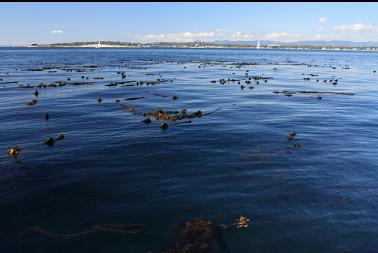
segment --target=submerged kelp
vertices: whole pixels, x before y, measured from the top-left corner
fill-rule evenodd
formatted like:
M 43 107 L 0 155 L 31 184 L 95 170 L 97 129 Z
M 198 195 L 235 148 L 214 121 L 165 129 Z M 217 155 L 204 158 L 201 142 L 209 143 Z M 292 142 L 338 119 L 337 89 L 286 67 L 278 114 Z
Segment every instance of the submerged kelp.
M 159 253 L 200 253 L 231 252 L 225 238 L 223 231 L 229 231 L 233 229 L 247 228 L 248 226 L 249 219 L 243 216 L 239 217 L 234 224 L 229 225 L 221 224 L 217 224 L 210 220 L 199 220 L 187 221 L 181 224 L 180 230 L 173 240 L 170 244 L 159 251 Z
M 210 243 L 214 238 L 214 234 L 215 234 L 213 225 L 211 221 L 197 220 L 199 221 L 190 221 L 186 222 L 181 225 L 180 231 L 175 240 L 168 246 L 159 251 L 159 253 L 209 253 L 214 252 L 210 244 Z
M 54 232 L 43 229 L 40 227 L 30 227 L 21 232 L 20 239 L 24 239 L 27 234 L 40 234 L 44 235 L 48 237 L 52 237 L 71 238 L 78 237 L 95 233 L 111 233 L 127 235 L 132 234 L 140 234 L 143 230 L 144 226 L 141 224 L 98 224 L 89 229 L 80 232 L 72 233 L 68 233 Z

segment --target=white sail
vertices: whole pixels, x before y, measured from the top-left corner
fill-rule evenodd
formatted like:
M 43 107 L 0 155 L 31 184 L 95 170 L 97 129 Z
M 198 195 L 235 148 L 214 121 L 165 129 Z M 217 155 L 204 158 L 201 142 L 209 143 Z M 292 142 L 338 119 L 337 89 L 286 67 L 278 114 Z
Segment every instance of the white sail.
M 99 41 L 96 47 L 96 48 L 100 48 L 101 46 L 100 41 Z
M 257 44 L 256 49 L 260 49 L 260 41 L 258 41 Z

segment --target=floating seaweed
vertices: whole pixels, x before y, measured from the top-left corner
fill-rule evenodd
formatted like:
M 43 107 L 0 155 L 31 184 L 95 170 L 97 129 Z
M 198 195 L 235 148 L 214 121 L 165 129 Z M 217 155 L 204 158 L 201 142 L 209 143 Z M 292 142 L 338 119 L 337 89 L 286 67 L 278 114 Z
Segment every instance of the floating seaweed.
M 281 91 L 273 91 L 272 93 L 276 94 L 281 93 L 286 96 L 292 96 L 292 95 L 297 93 L 294 91 L 290 91 L 285 90 Z
M 243 66 L 250 66 L 259 65 L 255 62 L 242 62 L 240 63 L 236 63 L 234 64 L 236 68 L 241 68 Z
M 27 105 L 32 106 L 36 104 L 37 104 L 38 101 L 35 99 L 32 100 L 27 103 Z
M 89 69 L 73 68 L 63 68 L 60 70 L 68 72 L 76 72 L 80 73 L 83 72 L 92 72 L 95 70 L 93 69 Z
M 169 127 L 168 123 L 164 122 L 161 124 L 161 128 L 165 130 L 166 129 Z
M 99 224 L 92 227 L 92 228 L 87 230 L 75 233 L 66 233 L 52 232 L 35 226 L 27 228 L 21 232 L 20 239 L 23 239 L 26 234 L 35 233 L 42 234 L 49 237 L 72 238 L 100 232 L 107 232 L 124 235 L 135 234 L 139 234 L 143 231 L 144 227 L 142 224 L 132 224 L 128 225 L 124 224 Z
M 297 134 L 295 133 L 297 132 L 291 131 L 290 131 L 287 137 L 289 141 L 293 140 Z
M 15 157 L 17 157 L 19 154 L 21 150 L 22 149 L 18 146 L 14 146 L 16 147 L 13 147 L 9 149 L 8 148 L 7 154 L 8 152 L 8 155 Z
M 126 100 L 135 100 L 145 98 L 143 97 L 133 97 L 125 99 Z
M 60 134 L 58 138 L 57 137 L 56 141 L 63 140 L 65 138 L 64 134 Z
M 129 83 L 136 82 L 134 81 L 130 80 L 128 81 L 114 82 L 111 83 L 109 84 L 104 85 L 108 87 L 113 87 L 124 84 Z M 131 86 L 136 86 L 134 85 L 128 85 Z
M 69 85 L 77 86 L 80 85 L 94 84 L 97 82 L 72 82 L 60 81 L 56 81 L 49 84 L 40 83 L 40 84 L 34 86 L 29 84 L 25 85 L 21 85 L 18 87 L 25 88 L 40 88 L 57 87 L 63 87 Z
M 64 139 L 65 138 L 64 134 L 60 134 L 55 140 L 53 137 L 49 136 L 47 140 L 46 139 L 45 144 L 51 147 L 55 144 L 56 141 L 59 141 Z
M 185 222 L 181 225 L 181 229 L 175 240 L 168 246 L 160 250 L 159 253 L 207 253 L 214 252 L 211 247 L 210 243 L 214 238 L 214 227 L 211 221 L 196 220 L 198 221 L 191 221 Z
M 14 82 L 2 82 L 0 84 L 0 85 L 5 84 L 15 84 L 19 82 L 16 81 L 12 81 Z M 0 81 L 2 81 L 2 79 L 0 80 Z
M 235 225 L 237 229 L 242 228 L 247 228 L 248 226 L 248 222 L 251 220 L 249 219 L 244 216 L 241 216 L 236 220 Z
M 49 136 L 47 140 L 46 139 L 45 144 L 49 146 L 53 146 L 55 143 L 55 139 L 53 137 Z
M 234 228 L 236 229 L 247 228 L 248 226 L 249 219 L 244 216 L 240 216 L 236 221 L 236 222 L 230 225 L 220 224 L 218 225 L 211 221 L 199 220 L 183 222 L 180 227 L 180 230 L 172 242 L 159 251 L 159 253 L 211 253 L 216 252 L 213 246 L 217 245 L 221 251 L 229 253 L 230 249 L 226 241 L 224 236 L 223 231 L 228 230 Z M 174 228 L 176 227 L 171 225 L 170 228 Z M 213 243 L 215 240 L 216 244 Z
M 298 93 L 309 94 L 313 94 L 311 93 L 318 94 L 331 94 L 346 95 L 354 95 L 354 93 L 346 92 L 335 92 L 319 91 L 297 91 Z
M 48 72 L 55 71 L 55 73 L 57 69 L 60 69 L 65 70 L 63 69 L 68 68 L 71 66 L 69 65 L 65 65 L 61 66 L 46 66 L 39 68 L 33 68 L 23 69 L 23 71 L 43 71 L 47 70 Z
M 149 124 L 153 121 L 149 118 L 147 118 L 142 121 L 143 122 L 147 124 Z
M 7 154 L 15 159 L 15 163 L 17 163 L 17 164 L 21 163 L 21 161 L 19 157 L 19 156 L 21 149 L 18 145 L 17 146 L 9 148 L 7 151 Z
M 290 96 L 297 93 L 308 94 L 330 94 L 347 95 L 354 95 L 354 93 L 346 92 L 339 92 L 321 91 L 302 91 L 304 90 L 298 91 L 290 91 L 284 90 L 282 91 L 275 91 L 271 92 L 277 94 L 280 93 L 281 93 L 287 96 Z
M 85 68 L 97 68 L 100 66 L 94 65 L 88 65 L 84 66 L 81 67 Z
M 190 118 L 201 117 L 202 115 L 202 111 L 200 111 L 200 110 L 190 114 L 187 113 L 186 108 L 185 110 L 177 111 L 163 111 L 163 109 L 161 108 L 159 108 L 154 111 L 145 113 L 144 116 L 154 117 L 157 120 L 170 121 L 174 121 L 181 120 L 186 118 Z

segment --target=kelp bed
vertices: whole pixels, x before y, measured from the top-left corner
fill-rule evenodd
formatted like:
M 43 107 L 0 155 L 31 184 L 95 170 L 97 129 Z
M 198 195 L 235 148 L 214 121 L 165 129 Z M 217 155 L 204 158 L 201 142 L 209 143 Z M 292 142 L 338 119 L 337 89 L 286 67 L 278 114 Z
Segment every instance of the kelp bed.
M 141 121 L 149 125 L 153 120 L 162 122 L 160 127 L 165 130 L 170 126 L 174 126 L 192 123 L 192 119 L 196 118 L 200 118 L 220 110 L 221 108 L 206 113 L 201 110 L 189 112 L 186 108 L 178 110 L 165 110 L 161 107 L 151 111 L 145 112 L 141 112 L 130 105 L 122 102 L 119 98 L 115 102 L 135 115 L 140 115 L 146 117 Z M 71 77 L 67 77 L 65 81 L 55 81 L 47 84 L 42 82 L 36 85 L 24 84 L 17 85 L 21 88 L 35 88 L 34 99 L 28 101 L 26 104 L 31 107 L 38 106 L 38 97 L 41 89 L 55 87 L 53 88 L 68 86 L 93 85 L 98 83 L 87 79 L 102 80 L 105 78 L 100 76 L 90 77 L 78 74 L 81 80 L 71 81 Z M 154 86 L 174 81 L 174 79 L 168 79 L 163 77 L 161 73 L 145 73 L 146 76 L 156 76 L 156 80 L 127 80 L 130 74 L 120 70 L 115 74 L 123 80 L 117 81 L 113 81 L 104 85 L 111 88 L 116 87 L 120 88 L 130 86 L 135 86 L 135 88 L 142 86 Z M 247 88 L 252 89 L 261 82 L 266 83 L 274 78 L 262 75 L 250 75 L 250 70 L 246 68 L 244 74 L 238 73 L 240 78 L 221 78 L 217 80 L 210 80 L 210 83 L 218 83 L 222 85 L 239 83 L 241 89 Z M 101 67 L 94 64 L 79 65 L 61 64 L 63 65 L 45 66 L 21 70 L 15 69 L 19 71 L 43 71 L 49 73 L 56 71 L 69 72 L 93 72 Z M 212 62 L 204 61 L 199 63 L 199 68 L 205 68 L 208 66 L 221 65 L 226 68 L 233 68 L 240 71 L 245 67 L 252 67 L 258 65 L 262 65 L 254 62 L 233 62 L 229 63 L 221 62 Z M 274 90 L 272 93 L 276 94 L 280 93 L 286 96 L 292 96 L 295 94 L 325 94 L 348 95 L 354 95 L 354 93 L 345 92 L 317 91 L 305 91 L 307 90 L 291 91 L 287 90 L 279 91 Z M 283 65 L 307 65 L 307 67 L 314 67 L 319 68 L 319 65 L 309 65 L 290 61 L 282 64 L 270 63 L 275 66 L 274 70 L 278 70 L 276 66 Z M 128 102 L 139 99 L 145 99 L 144 95 L 123 99 Z M 319 74 L 310 74 L 302 80 L 309 81 L 313 78 L 318 78 Z M 336 85 L 339 79 L 333 78 L 329 80 L 325 79 L 324 82 Z M 8 155 L 16 158 L 17 163 L 21 162 L 18 150 L 17 154 L 13 153 Z M 167 95 L 153 92 L 152 95 L 158 96 L 164 98 L 169 96 Z M 44 143 L 52 147 L 54 142 L 51 138 Z M 104 101 L 99 96 L 96 101 L 100 104 Z M 179 100 L 178 96 L 173 95 L 171 100 Z M 45 120 L 47 121 L 49 117 L 48 112 L 45 112 Z M 149 63 L 150 65 L 162 63 L 158 61 Z M 17 81 L 12 82 L 2 82 L 2 84 L 11 83 L 20 83 Z M 142 67 L 136 70 L 143 70 L 148 68 Z M 165 61 L 163 62 L 174 63 L 174 61 Z M 318 100 L 323 99 L 319 95 Z M 335 68 L 335 66 L 325 66 Z M 235 71 L 231 74 L 235 76 Z M 319 83 L 319 78 L 315 80 Z M 340 65 L 343 69 L 345 67 Z M 134 69 L 129 67 L 128 69 Z

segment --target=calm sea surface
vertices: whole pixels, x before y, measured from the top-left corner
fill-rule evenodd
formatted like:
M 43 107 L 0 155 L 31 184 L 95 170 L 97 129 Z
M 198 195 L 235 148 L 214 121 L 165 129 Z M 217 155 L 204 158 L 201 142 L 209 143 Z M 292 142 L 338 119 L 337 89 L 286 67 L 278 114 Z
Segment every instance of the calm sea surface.
M 174 239 L 178 230 L 166 228 L 190 220 L 210 220 L 217 224 L 231 224 L 242 215 L 250 219 L 248 228 L 226 230 L 224 236 L 230 252 L 317 252 L 378 252 L 378 72 L 378 53 L 369 52 L 209 49 L 8 49 L 0 49 L 0 252 L 157 252 Z M 94 233 L 66 238 L 50 236 L 34 231 L 20 236 L 25 229 L 35 226 L 54 233 L 71 234 L 85 231 L 98 224 L 144 224 L 143 234 L 133 235 Z M 152 124 L 145 124 L 143 113 L 158 109 L 179 110 L 186 108 L 189 114 L 201 110 L 204 115 L 187 123 L 161 128 L 162 121 L 152 120 Z M 355 95 L 297 93 L 290 97 L 273 90 L 350 92 Z M 26 85 L 50 84 L 57 81 L 96 83 L 42 88 L 21 88 Z M 43 144 L 49 136 L 56 138 L 62 133 L 66 136 L 52 147 Z M 8 155 L 6 150 L 17 145 L 22 148 L 17 159 Z M 168 80 L 157 85 L 136 86 L 136 81 L 154 81 L 158 79 Z M 271 77 L 266 82 L 251 80 L 251 85 L 244 82 L 253 76 Z M 222 78 L 240 80 L 224 84 L 211 82 Z M 291 131 L 298 133 L 293 141 L 288 141 L 287 135 Z M 115 82 L 126 82 L 112 87 L 104 86 Z M 26 104 L 34 99 L 38 101 L 34 106 Z M 330 79 L 338 79 L 337 85 L 330 84 Z M 48 122 L 43 117 L 47 111 L 50 116 Z M 133 97 L 144 97 L 136 100 L 124 100 Z M 126 72 L 123 80 L 120 72 Z

